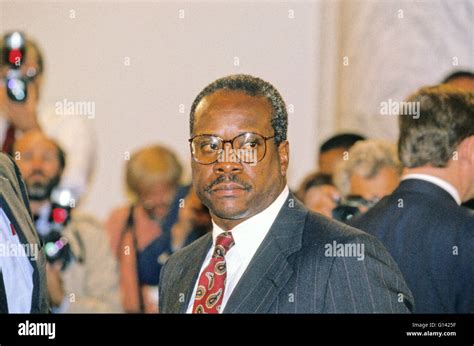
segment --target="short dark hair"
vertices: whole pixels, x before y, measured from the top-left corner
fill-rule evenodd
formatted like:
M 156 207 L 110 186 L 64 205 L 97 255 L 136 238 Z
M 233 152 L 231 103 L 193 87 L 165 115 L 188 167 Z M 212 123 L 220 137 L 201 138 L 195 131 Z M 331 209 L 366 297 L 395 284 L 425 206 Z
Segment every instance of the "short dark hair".
M 339 148 L 346 149 L 346 150 L 350 148 L 358 141 L 367 139 L 363 136 L 355 133 L 342 133 L 333 136 L 326 140 L 320 147 L 320 153 L 323 153 L 333 149 Z
M 444 78 L 441 83 L 444 84 L 444 83 L 448 83 L 454 80 L 462 78 L 474 79 L 474 72 L 465 70 L 458 70 L 451 73 Z
M 445 167 L 459 144 L 466 138 L 474 135 L 474 92 L 466 92 L 446 84 L 442 84 L 438 86 L 422 88 L 406 100 L 419 103 L 419 117 L 415 118 L 407 115 L 399 115 L 399 121 L 400 133 L 398 143 L 399 158 L 405 167 L 411 168 L 429 165 L 436 167 Z
M 306 176 L 296 192 L 296 196 L 301 200 L 304 200 L 304 198 L 309 189 L 320 186 L 324 185 L 328 185 L 335 186 L 333 182 L 332 176 L 328 174 L 319 172 L 314 172 Z
M 335 186 L 331 175 L 319 172 L 315 172 L 317 173 L 313 173 L 306 177 L 302 184 L 302 188 L 306 193 L 310 188 L 324 185 L 330 185 Z
M 190 132 L 192 135 L 194 125 L 196 108 L 203 98 L 219 90 L 241 91 L 251 96 L 261 96 L 266 98 L 273 109 L 271 121 L 275 136 L 274 141 L 277 145 L 287 139 L 287 129 L 288 117 L 285 102 L 275 87 L 268 82 L 254 76 L 242 74 L 238 74 L 221 78 L 216 80 L 204 88 L 196 97 L 191 107 L 190 114 Z

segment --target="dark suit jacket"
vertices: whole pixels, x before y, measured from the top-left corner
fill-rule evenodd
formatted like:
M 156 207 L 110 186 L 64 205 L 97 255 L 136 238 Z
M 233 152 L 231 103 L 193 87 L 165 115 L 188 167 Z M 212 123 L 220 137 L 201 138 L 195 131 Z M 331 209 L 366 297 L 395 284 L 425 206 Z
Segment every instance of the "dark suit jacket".
M 41 249 L 40 241 L 35 229 L 30 212 L 27 191 L 17 166 L 11 158 L 4 154 L 0 153 L 0 205 L 15 228 L 22 244 L 35 244 Z M 33 276 L 33 282 L 34 286 L 33 291 L 31 309 L 31 313 L 47 313 L 49 310 L 45 273 L 45 258 L 42 248 L 36 260 L 30 258 L 30 262 L 34 269 Z M 5 297 L 4 286 L 2 281 L 0 287 L 0 296 Z
M 393 194 L 383 199 L 364 215 L 353 220 L 350 224 L 377 236 L 387 248 L 398 264 L 415 298 L 416 304 L 415 312 L 426 313 L 461 313 L 474 312 L 474 213 L 469 209 L 458 206 L 453 198 L 446 191 L 431 183 L 422 180 L 410 179 L 402 182 Z
M 365 233 L 309 211 L 290 193 L 289 197 L 237 285 L 224 308 L 224 313 L 355 313 L 390 312 L 402 313 L 409 312 L 408 306 L 413 304 L 412 296 L 392 258 L 377 240 Z M 201 267 L 212 242 L 212 235 L 208 234 L 179 251 L 169 258 L 161 272 L 160 287 L 160 313 L 182 313 L 186 311 Z M 362 243 L 365 249 L 365 259 L 360 261 L 353 257 L 331 257 L 326 255 L 325 245 L 335 241 L 340 244 Z

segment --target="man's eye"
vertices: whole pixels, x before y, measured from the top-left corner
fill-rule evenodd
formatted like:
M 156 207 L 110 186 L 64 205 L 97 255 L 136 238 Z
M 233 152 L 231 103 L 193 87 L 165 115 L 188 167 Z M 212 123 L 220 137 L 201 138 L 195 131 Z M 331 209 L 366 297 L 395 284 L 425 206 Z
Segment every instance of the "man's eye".
M 254 149 L 258 147 L 259 143 L 256 141 L 251 141 L 253 142 L 248 142 L 244 143 L 244 146 L 243 144 L 242 149 Z
M 201 146 L 201 150 L 205 152 L 215 151 L 218 150 L 218 144 L 216 143 L 203 143 Z

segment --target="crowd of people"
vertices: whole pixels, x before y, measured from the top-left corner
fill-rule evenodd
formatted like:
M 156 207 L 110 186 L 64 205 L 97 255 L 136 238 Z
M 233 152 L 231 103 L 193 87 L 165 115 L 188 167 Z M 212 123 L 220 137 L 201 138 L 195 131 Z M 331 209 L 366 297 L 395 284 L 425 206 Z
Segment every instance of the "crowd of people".
M 353 133 L 338 133 L 320 145 L 317 169 L 309 174 L 293 193 L 285 183 L 288 158 L 286 109 L 282 97 L 270 84 L 257 78 L 244 75 L 225 77 L 210 84 L 196 97 L 190 116 L 193 181 L 185 184 L 182 178 L 183 167 L 172 149 L 158 144 L 141 148 L 134 152 L 124 166 L 129 203 L 110 212 L 104 224 L 77 210 L 94 168 L 93 131 L 79 118 L 54 115 L 38 108 L 45 63 L 39 46 L 26 38 L 26 50 L 20 70 L 28 79 L 26 101 L 20 102 L 10 99 L 4 85 L 0 85 L 0 145 L 11 160 L 2 157 L 0 173 L 14 182 L 11 188 L 23 209 L 23 216 L 15 217 L 2 186 L 0 227 L 29 228 L 45 256 L 45 275 L 38 274 L 38 288 L 33 287 L 27 273 L 37 268 L 26 261 L 17 261 L 25 284 L 13 285 L 17 274 L 7 270 L 7 261 L 0 255 L 0 312 L 41 312 L 49 302 L 51 312 L 116 312 L 139 313 L 177 312 L 314 312 L 391 312 L 474 313 L 474 213 L 471 209 L 474 196 L 474 73 L 457 71 L 435 86 L 421 88 L 406 100 L 420 104 L 420 117 L 400 114 L 398 143 Z M 365 243 L 364 261 L 320 263 L 314 258 L 322 251 L 307 244 L 324 239 L 328 243 Z M 25 304 L 12 297 L 17 285 L 31 303 Z M 0 78 L 6 79 L 11 68 L 0 59 Z M 233 162 L 222 161 L 221 152 L 236 150 Z M 305 223 L 303 240 L 298 238 L 298 223 Z M 31 210 L 32 224 L 19 225 Z M 329 292 L 323 297 L 311 295 L 322 290 Z M 300 302 L 283 299 L 293 294 Z

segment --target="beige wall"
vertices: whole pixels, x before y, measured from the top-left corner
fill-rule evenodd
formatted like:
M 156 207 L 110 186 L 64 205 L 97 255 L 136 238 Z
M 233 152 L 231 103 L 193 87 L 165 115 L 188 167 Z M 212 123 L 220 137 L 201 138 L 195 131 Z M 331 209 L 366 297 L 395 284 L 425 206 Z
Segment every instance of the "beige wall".
M 122 180 L 125 153 L 144 145 L 157 142 L 166 144 L 174 149 L 188 169 L 189 156 L 187 144 L 189 107 L 199 90 L 216 78 L 233 73 L 250 73 L 266 79 L 274 84 L 294 110 L 290 115 L 289 137 L 291 150 L 289 182 L 292 188 L 314 167 L 318 144 L 337 130 L 355 130 L 370 136 L 395 140 L 397 135 L 396 117 L 380 116 L 380 101 L 401 100 L 420 86 L 437 82 L 453 68 L 474 69 L 474 0 L 402 1 L 297 1 L 63 1 L 7 2 L 0 0 L 0 31 L 19 29 L 31 34 L 44 47 L 47 63 L 47 78 L 42 102 L 47 105 L 64 99 L 95 102 L 96 116 L 92 121 L 98 137 L 96 176 L 82 207 L 103 218 L 111 208 L 125 201 Z M 349 58 L 349 65 L 343 65 L 345 55 Z M 235 56 L 239 58 L 239 66 L 234 65 Z M 184 113 L 180 113 L 180 104 L 184 105 Z
M 314 164 L 317 139 L 316 123 L 318 67 L 318 3 L 302 2 L 296 4 L 259 2 L 184 2 L 118 1 L 114 2 L 76 1 L 49 2 L 0 2 L 0 31 L 16 29 L 23 30 L 34 37 L 44 49 L 47 62 L 47 77 L 42 103 L 51 104 L 63 99 L 95 102 L 96 116 L 92 121 L 98 136 L 96 175 L 82 207 L 103 219 L 111 208 L 124 201 L 122 179 L 125 153 L 147 144 L 158 142 L 171 146 L 180 156 L 187 168 L 189 157 L 187 144 L 189 106 L 201 88 L 218 77 L 235 73 L 250 73 L 268 80 L 278 88 L 288 104 L 294 104 L 294 113 L 290 115 L 289 135 L 291 147 L 290 183 L 293 187 Z M 179 112 L 179 104 L 185 104 L 185 114 Z M 234 67 L 234 57 L 239 57 L 240 65 Z M 125 64 L 126 56 L 130 58 L 130 67 Z M 184 10 L 184 19 L 179 18 L 180 10 Z

